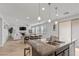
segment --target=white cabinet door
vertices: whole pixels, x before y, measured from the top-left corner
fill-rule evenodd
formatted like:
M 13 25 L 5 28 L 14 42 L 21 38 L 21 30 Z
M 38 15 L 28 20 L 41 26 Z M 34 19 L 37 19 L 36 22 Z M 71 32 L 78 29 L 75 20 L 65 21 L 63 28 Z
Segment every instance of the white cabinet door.
M 2 19 L 0 17 L 0 46 L 2 46 Z
M 65 21 L 67 22 L 63 22 L 59 23 L 59 40 L 62 41 L 67 42 L 71 42 L 71 21 Z
M 79 48 L 79 20 L 73 20 L 72 23 L 72 41 L 78 40 L 74 43 L 76 44 L 75 47 L 78 48 Z

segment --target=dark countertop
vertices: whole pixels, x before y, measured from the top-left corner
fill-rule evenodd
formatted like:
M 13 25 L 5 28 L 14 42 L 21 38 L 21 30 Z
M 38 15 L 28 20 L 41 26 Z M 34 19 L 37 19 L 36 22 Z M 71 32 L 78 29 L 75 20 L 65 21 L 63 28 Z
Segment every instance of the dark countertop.
M 41 55 L 44 56 L 44 55 L 48 55 L 63 47 L 67 45 L 69 45 L 74 42 L 76 41 L 70 42 L 66 42 L 55 45 L 48 44 L 39 40 L 29 40 L 28 42 L 33 48 L 34 49 Z

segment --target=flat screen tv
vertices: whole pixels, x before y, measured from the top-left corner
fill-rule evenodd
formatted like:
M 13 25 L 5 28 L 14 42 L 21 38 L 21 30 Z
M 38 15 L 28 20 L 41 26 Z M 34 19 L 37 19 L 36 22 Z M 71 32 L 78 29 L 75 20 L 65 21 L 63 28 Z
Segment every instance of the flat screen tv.
M 19 30 L 26 30 L 26 27 L 20 27 Z

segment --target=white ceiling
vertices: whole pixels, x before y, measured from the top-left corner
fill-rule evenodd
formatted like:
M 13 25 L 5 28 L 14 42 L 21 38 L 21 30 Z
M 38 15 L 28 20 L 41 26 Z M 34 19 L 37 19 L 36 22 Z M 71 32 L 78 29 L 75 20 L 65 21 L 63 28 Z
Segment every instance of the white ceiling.
M 39 12 L 38 8 L 39 9 L 38 5 L 39 5 L 38 3 L 3 3 L 1 4 L 0 2 L 0 15 L 4 17 L 8 22 L 8 23 L 13 24 L 17 23 L 18 25 L 18 23 L 21 24 L 33 24 L 38 23 L 37 16 L 38 18 L 38 10 Z M 53 3 L 52 2 L 50 11 L 51 13 L 51 19 L 53 20 L 57 18 L 61 18 L 66 17 L 72 15 L 78 14 L 79 12 L 79 4 L 75 3 L 74 4 L 62 3 Z M 44 3 L 40 4 L 40 8 L 41 6 L 40 10 L 40 14 L 42 19 L 41 22 L 46 21 L 48 20 L 49 16 L 49 9 L 48 4 Z M 57 6 L 58 8 L 58 12 L 59 16 L 57 17 L 56 17 L 55 13 L 56 15 L 54 7 Z M 62 14 L 66 12 L 69 12 L 69 14 L 67 15 Z M 45 11 L 42 11 L 41 7 L 42 8 L 43 6 L 45 9 Z M 26 19 L 26 17 L 28 17 L 29 15 L 30 19 Z M 16 20 L 17 18 L 17 22 Z

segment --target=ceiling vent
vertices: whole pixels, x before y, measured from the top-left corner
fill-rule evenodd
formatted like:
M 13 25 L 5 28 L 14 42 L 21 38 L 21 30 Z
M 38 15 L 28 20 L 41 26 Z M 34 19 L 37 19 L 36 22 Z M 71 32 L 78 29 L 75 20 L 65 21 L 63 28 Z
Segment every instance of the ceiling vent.
M 64 12 L 64 15 L 68 15 L 70 13 L 68 12 Z

